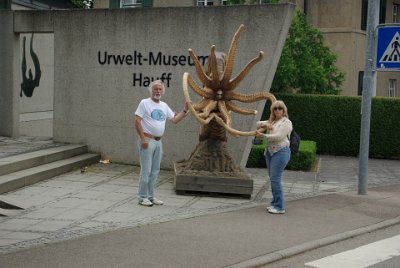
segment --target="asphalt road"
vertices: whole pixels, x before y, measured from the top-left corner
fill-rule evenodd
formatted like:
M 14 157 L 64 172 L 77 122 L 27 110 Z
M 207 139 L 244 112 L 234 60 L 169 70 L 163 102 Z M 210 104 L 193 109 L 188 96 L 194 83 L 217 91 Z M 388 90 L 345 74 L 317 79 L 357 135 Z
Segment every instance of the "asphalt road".
M 345 251 L 349 250 L 369 244 L 378 241 L 388 238 L 396 236 L 400 234 L 400 223 L 391 227 L 379 230 L 359 236 L 346 240 L 339 242 L 314 250 L 306 252 L 302 254 L 267 265 L 261 267 L 276 268 L 282 268 L 286 267 L 295 268 L 299 268 L 310 267 L 305 265 L 307 263 L 316 260 Z M 368 267 L 373 268 L 396 268 L 400 267 L 400 256 L 398 256 L 387 260 Z M 341 267 L 344 268 L 357 268 L 355 267 Z

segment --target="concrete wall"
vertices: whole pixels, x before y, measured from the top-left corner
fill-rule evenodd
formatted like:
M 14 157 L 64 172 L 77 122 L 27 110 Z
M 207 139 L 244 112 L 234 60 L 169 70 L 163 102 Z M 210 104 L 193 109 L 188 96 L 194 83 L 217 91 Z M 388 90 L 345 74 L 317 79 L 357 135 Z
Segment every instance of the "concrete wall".
M 53 34 L 33 34 L 33 50 L 37 55 L 40 62 L 41 73 L 41 77 L 39 86 L 35 88 L 31 97 L 24 96 L 20 97 L 20 113 L 19 117 L 20 125 L 20 135 L 43 137 L 53 137 L 53 110 L 54 88 L 54 39 Z M 22 59 L 23 43 L 23 38 L 26 37 L 25 52 L 27 68 L 27 75 L 29 70 L 32 70 L 33 75 L 35 75 L 35 69 L 29 52 L 30 48 L 30 41 L 32 37 L 32 34 L 20 34 L 20 56 Z M 19 83 L 23 80 L 20 76 Z
M 168 77 L 166 94 L 164 99 L 174 111 L 180 111 L 184 103 L 182 88 L 182 76 L 184 72 L 189 72 L 196 77 L 194 67 L 189 64 L 187 48 L 192 48 L 198 56 L 207 56 L 213 43 L 221 51 L 228 51 L 233 34 L 242 23 L 246 26 L 239 42 L 233 74 L 236 75 L 262 49 L 265 53 L 265 59 L 253 68 L 248 76 L 238 87 L 237 92 L 249 94 L 269 89 L 292 17 L 294 6 L 289 4 L 266 6 L 213 7 L 203 8 L 190 7 L 184 8 L 155 8 L 149 9 L 95 10 L 15 12 L 14 32 L 54 32 L 54 139 L 61 142 L 82 143 L 89 145 L 90 150 L 102 153 L 103 157 L 117 162 L 138 164 L 137 145 L 137 137 L 133 122 L 134 113 L 140 100 L 149 97 L 147 78 Z M 189 115 L 182 123 L 175 125 L 169 122 L 163 140 L 165 154 L 163 164 L 164 168 L 172 167 L 174 161 L 188 157 L 198 142 L 199 124 Z M 250 150 L 252 138 L 229 138 L 230 149 L 238 164 L 245 165 Z M 233 115 L 234 128 L 246 131 L 255 129 L 255 124 L 260 118 L 265 102 L 259 102 L 243 106 L 255 108 L 261 112 L 256 116 Z M 158 61 L 159 56 L 173 59 L 171 63 Z M 113 62 L 116 57 L 124 58 L 129 60 L 122 63 Z M 104 63 L 106 53 L 112 61 Z M 194 100 L 199 100 L 192 91 L 191 95 Z M 177 65 L 174 59 L 180 60 Z
M 197 5 L 197 1 L 195 0 L 153 0 L 153 7 L 169 7 L 178 6 L 182 7 L 187 6 L 195 6 Z M 213 2 L 219 2 L 218 0 L 217 0 Z M 214 5 L 219 4 L 217 3 Z
M 18 71 L 17 66 L 19 61 L 18 36 L 13 31 L 13 24 L 14 14 L 10 11 L 4 11 L 0 10 L 0 57 L 1 61 L 0 62 L 0 135 L 4 136 L 17 137 L 19 136 L 19 102 L 16 82 Z

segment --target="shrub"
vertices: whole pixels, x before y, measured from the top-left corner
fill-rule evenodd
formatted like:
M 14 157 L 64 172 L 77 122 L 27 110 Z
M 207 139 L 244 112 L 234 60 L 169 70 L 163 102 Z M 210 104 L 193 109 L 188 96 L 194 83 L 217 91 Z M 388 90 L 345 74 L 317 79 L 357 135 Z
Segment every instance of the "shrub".
M 311 140 L 316 142 L 318 146 L 318 154 L 324 154 L 350 156 L 358 156 L 360 143 L 361 116 L 361 97 L 301 94 L 280 94 L 275 94 L 277 99 L 283 100 L 288 108 L 289 117 L 296 131 L 303 140 Z M 375 158 L 400 159 L 400 139 L 398 138 L 400 131 L 400 126 L 399 122 L 400 114 L 400 98 L 393 98 L 375 97 L 372 99 L 371 118 L 369 156 Z M 270 103 L 268 102 L 265 107 L 261 120 L 266 120 L 269 116 L 269 111 Z
M 290 170 L 302 170 L 307 171 L 311 170 L 316 158 L 316 154 L 317 148 L 316 143 L 312 141 L 301 140 L 298 154 L 292 155 L 290 160 L 286 168 Z M 264 153 L 266 143 L 264 138 L 262 144 L 253 144 L 248 160 L 246 167 L 253 168 L 266 168 L 266 163 Z

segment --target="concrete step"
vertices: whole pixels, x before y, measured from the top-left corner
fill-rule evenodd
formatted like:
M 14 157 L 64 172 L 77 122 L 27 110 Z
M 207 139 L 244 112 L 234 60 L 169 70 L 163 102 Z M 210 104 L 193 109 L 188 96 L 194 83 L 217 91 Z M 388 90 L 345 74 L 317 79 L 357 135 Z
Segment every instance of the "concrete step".
M 51 178 L 58 175 L 68 172 L 81 167 L 96 163 L 100 160 L 100 155 L 96 154 L 87 153 L 84 154 L 57 161 L 26 169 L 0 176 L 0 194 L 15 190 L 28 185 L 31 185 L 40 181 Z
M 3 158 L 0 158 L 0 175 L 3 175 L 45 164 L 82 154 L 87 153 L 88 149 L 86 145 L 78 145 L 72 144 L 70 145 L 60 146 L 27 153 L 21 154 L 16 155 Z
M 19 201 L 14 198 L 8 197 L 9 196 L 0 195 L 0 216 L 14 216 L 16 215 L 28 207 L 28 206 Z
M 23 210 L 29 207 L 30 205 L 20 201 L 15 198 L 9 196 L 1 195 L 0 196 L 0 208 L 4 209 L 8 209 Z
M 21 210 L 9 209 L 4 209 L 0 208 L 0 216 L 10 217 L 12 216 L 16 216 L 19 212 L 20 214 Z

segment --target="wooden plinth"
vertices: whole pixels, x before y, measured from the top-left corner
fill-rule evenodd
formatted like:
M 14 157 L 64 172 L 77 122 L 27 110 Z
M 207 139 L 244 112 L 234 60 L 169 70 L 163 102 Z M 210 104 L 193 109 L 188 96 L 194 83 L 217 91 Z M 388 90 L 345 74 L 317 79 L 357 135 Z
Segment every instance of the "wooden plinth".
M 225 194 L 230 195 L 236 195 L 248 198 L 250 198 L 253 190 L 253 180 L 249 178 L 229 177 L 218 177 L 201 175 L 187 174 L 178 174 L 175 169 L 175 177 L 174 182 L 176 194 L 195 194 L 202 193 L 211 194 L 213 193 L 221 195 Z

